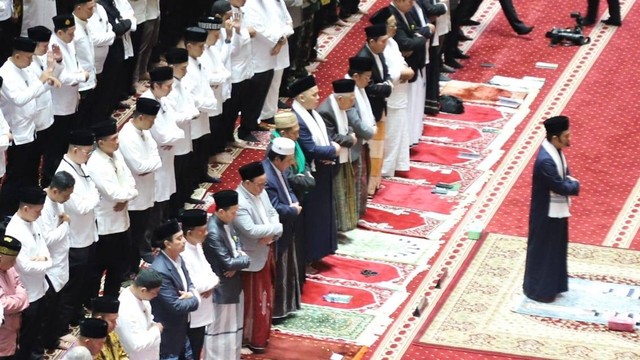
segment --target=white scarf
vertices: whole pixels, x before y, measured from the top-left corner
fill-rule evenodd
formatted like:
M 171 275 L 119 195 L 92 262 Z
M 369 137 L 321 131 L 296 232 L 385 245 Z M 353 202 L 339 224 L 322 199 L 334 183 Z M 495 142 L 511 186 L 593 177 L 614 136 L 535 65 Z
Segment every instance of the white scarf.
M 336 120 L 337 131 L 339 135 L 347 135 L 349 131 L 348 124 L 348 119 L 345 111 L 340 109 L 336 99 L 335 94 L 331 94 L 329 98 L 330 104 Z M 345 163 L 349 161 L 349 156 L 350 152 L 348 147 L 341 147 L 339 155 L 339 163 Z
M 360 88 L 356 86 L 354 92 L 355 93 L 356 105 L 358 112 L 363 123 L 371 127 L 376 125 L 375 117 L 374 117 L 370 103 L 364 88 Z M 351 79 L 353 78 L 346 74 L 345 78 Z
M 548 216 L 552 218 L 565 218 L 571 215 L 569 211 L 570 203 L 570 198 L 567 196 L 560 195 L 550 191 L 550 200 Z M 556 165 L 557 170 L 559 175 L 564 179 L 566 178 L 567 167 L 566 164 L 566 159 L 563 154 L 558 151 L 555 146 L 551 144 L 548 140 L 544 140 L 542 144 L 543 149 L 550 155 Z
M 324 121 L 318 113 L 314 110 L 311 111 L 312 115 L 295 99 L 292 104 L 292 109 L 297 115 L 301 117 L 311 134 L 314 142 L 317 146 L 330 146 L 331 144 L 329 140 L 326 128 Z M 315 163 L 312 159 L 311 166 L 312 171 L 315 171 Z

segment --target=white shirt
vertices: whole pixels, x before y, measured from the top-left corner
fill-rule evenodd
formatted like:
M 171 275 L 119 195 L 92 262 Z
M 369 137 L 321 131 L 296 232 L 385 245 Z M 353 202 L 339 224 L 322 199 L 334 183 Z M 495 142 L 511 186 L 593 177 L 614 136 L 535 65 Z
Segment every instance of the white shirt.
M 0 93 L 0 109 L 3 113 L 10 127 L 14 137 L 14 144 L 19 145 L 26 144 L 34 141 L 34 136 L 36 131 L 35 122 L 37 114 L 37 105 L 36 98 L 51 88 L 50 86 L 44 84 L 31 72 L 24 69 L 19 69 L 9 58 L 0 68 L 0 74 L 4 81 Z
M 36 131 L 41 131 L 50 127 L 53 123 L 54 119 L 52 105 L 52 97 L 50 91 L 45 91 L 36 98 L 37 113 L 35 116 L 35 123 Z M 47 54 L 39 55 L 34 54 L 31 65 L 25 70 L 33 73 L 37 79 L 40 77 L 47 65 Z M 61 67 L 57 67 L 54 71 L 54 76 L 58 76 L 62 69 Z
M 122 37 L 124 48 L 124 58 L 127 59 L 133 57 L 134 55 L 131 37 L 131 33 L 135 32 L 137 29 L 137 20 L 135 16 L 135 13 L 129 1 L 125 0 L 115 0 L 114 2 L 120 14 L 123 19 L 127 19 L 131 21 L 131 27 Z M 142 0 L 136 0 L 136 2 L 142 2 Z
M 200 113 L 196 107 L 193 97 L 189 91 L 185 88 L 184 84 L 181 80 L 174 78 L 171 92 L 165 99 L 167 106 L 171 108 L 173 113 L 178 114 L 176 121 L 177 126 L 184 131 L 184 138 L 179 140 L 174 143 L 174 151 L 175 155 L 185 155 L 191 152 L 193 148 L 191 134 L 191 125 L 194 119 L 198 117 Z
M 61 171 L 66 171 L 74 177 L 75 181 L 74 190 L 69 200 L 64 203 L 64 209 L 71 219 L 69 236 L 71 248 L 84 248 L 91 245 L 98 240 L 98 236 L 96 224 L 95 209 L 100 200 L 99 193 L 93 181 L 88 175 L 85 164 L 81 165 L 76 164 L 65 154 L 56 172 Z
M 80 68 L 76 54 L 74 43 L 66 43 L 60 39 L 54 34 L 51 38 L 49 45 L 49 51 L 54 44 L 58 45 L 61 51 L 63 58 L 62 64 L 57 66 L 63 66 L 59 79 L 62 83 L 62 88 L 52 88 L 53 111 L 55 115 L 63 116 L 72 114 L 76 112 L 79 100 L 79 84 L 86 81 L 84 71 Z
M 80 19 L 74 15 L 75 21 L 75 33 L 73 41 L 76 51 L 76 57 L 78 61 L 79 68 L 90 73 L 88 80 L 79 84 L 79 91 L 89 90 L 95 88 L 96 84 L 95 55 L 94 47 L 89 33 L 88 22 Z
M 146 20 L 154 20 L 160 17 L 160 9 L 159 0 L 148 0 L 146 1 L 146 5 L 145 14 Z
M 262 0 L 248 0 L 243 8 L 245 15 L 245 21 L 248 26 L 253 26 L 256 31 L 256 35 L 252 40 L 252 56 L 254 72 L 259 73 L 273 69 L 277 70 L 285 68 L 289 66 L 289 56 L 288 43 L 281 47 L 281 51 L 275 56 L 271 55 L 271 51 L 278 42 L 281 37 L 286 37 L 293 34 L 292 21 L 290 16 L 286 8 L 284 1 Z
M 239 35 L 234 29 L 232 38 L 231 67 L 231 79 L 232 83 L 237 83 L 251 78 L 254 73 L 252 58 L 252 45 L 251 38 L 247 29 L 247 24 L 245 23 L 241 9 L 232 6 L 232 10 L 233 16 L 237 16 L 242 19 L 241 28 Z M 226 32 L 221 31 L 221 36 L 226 37 Z
M 160 330 L 153 324 L 153 317 L 149 301 L 136 299 L 130 287 L 123 290 L 119 297 L 120 304 L 118 314 L 118 321 L 115 330 L 125 351 L 128 355 L 130 360 L 155 360 L 159 359 L 161 336 Z
M 129 203 L 129 210 L 138 211 L 150 208 L 154 205 L 155 197 L 154 184 L 155 172 L 162 165 L 158 150 L 156 143 L 148 130 L 137 130 L 130 121 L 124 125 L 119 134 L 120 144 L 120 150 L 128 167 L 133 175 L 138 191 L 138 196 Z
M 184 138 L 185 135 L 183 130 L 177 126 L 176 119 L 178 116 L 171 107 L 166 104 L 166 96 L 161 99 L 156 99 L 151 90 L 148 90 L 140 97 L 153 99 L 160 102 L 161 108 L 157 115 L 153 127 L 149 130 L 158 147 L 158 151 L 163 165 L 156 171 L 154 183 L 155 191 L 155 202 L 163 202 L 169 200 L 170 196 L 176 192 L 176 178 L 174 162 L 175 152 L 173 145 L 178 141 Z M 169 149 L 164 148 L 169 146 Z
M 128 0 L 129 3 L 134 12 L 137 24 L 141 24 L 145 22 L 147 20 L 146 16 L 147 0 Z
M 204 255 L 201 244 L 194 245 L 186 241 L 184 252 L 181 255 L 196 291 L 200 294 L 204 292 L 212 289 L 219 283 L 219 279 L 212 270 L 210 265 Z M 213 322 L 213 296 L 206 298 L 202 298 L 199 306 L 197 310 L 191 313 L 191 318 L 190 327 L 195 328 L 208 325 Z
M 16 212 L 7 226 L 5 233 L 16 238 L 21 242 L 22 246 L 17 258 L 16 265 L 16 269 L 27 291 L 28 297 L 30 303 L 36 301 L 44 296 L 48 287 L 45 277 L 47 271 L 52 265 L 52 263 L 49 252 L 37 224 L 27 222 L 20 218 Z M 32 261 L 31 259 L 36 256 L 47 256 L 47 261 Z
M 6 167 L 5 152 L 10 145 L 9 139 L 7 135 L 10 131 L 9 126 L 6 121 L 1 110 L 0 111 L 0 177 L 4 176 L 6 171 Z
M 135 198 L 138 194 L 135 181 L 131 172 L 126 165 L 122 155 L 117 149 L 111 157 L 98 148 L 94 152 L 87 163 L 87 171 L 91 178 L 94 182 L 100 194 L 100 200 L 95 210 L 99 235 L 117 234 L 128 230 L 130 225 L 130 221 L 128 213 L 128 204 L 124 206 L 123 210 L 117 212 L 113 210 L 117 203 L 122 202 L 128 202 Z
M 0 21 L 3 21 L 8 19 L 12 16 L 13 10 L 13 0 L 0 0 Z
M 408 82 L 402 83 L 400 81 L 400 74 L 403 69 L 408 66 L 402 54 L 399 49 L 397 42 L 393 38 L 389 38 L 386 46 L 383 52 L 390 77 L 394 86 L 392 93 L 387 99 L 387 106 L 391 108 L 396 108 L 398 109 L 406 107 L 408 103 L 408 94 L 409 84 Z
M 103 66 L 107 56 L 110 47 L 113 43 L 116 36 L 112 29 L 112 27 L 108 20 L 108 17 L 106 11 L 103 6 L 98 3 L 96 3 L 94 14 L 88 19 L 87 26 L 88 34 L 94 49 L 94 66 L 96 74 L 100 74 L 103 70 Z
M 222 112 L 217 106 L 217 101 L 213 92 L 209 84 L 208 76 L 197 59 L 189 57 L 187 69 L 187 73 L 182 80 L 186 89 L 188 89 L 194 100 L 196 106 L 200 112 L 199 117 L 191 123 L 191 138 L 194 140 L 210 133 L 210 127 L 209 116 L 214 116 Z
M 54 31 L 53 21 L 52 19 L 56 14 L 56 0 L 23 0 L 23 12 L 21 34 L 23 36 L 27 36 L 27 30 L 32 27 L 42 25 L 48 28 L 49 30 Z
M 63 205 L 53 201 L 49 196 L 47 196 L 41 215 L 36 221 L 37 224 L 41 230 L 46 245 L 51 256 L 52 266 L 46 273 L 55 291 L 59 292 L 69 279 L 69 250 L 70 244 L 68 235 L 70 229 L 69 222 L 59 222 L 59 215 L 64 213 Z
M 230 46 L 219 39 L 217 43 L 211 46 L 205 46 L 205 50 L 199 59 L 209 79 L 209 84 L 213 87 L 213 91 L 217 102 L 217 108 L 216 112 L 222 113 L 222 105 L 225 100 L 230 98 L 231 90 L 231 78 L 229 50 Z

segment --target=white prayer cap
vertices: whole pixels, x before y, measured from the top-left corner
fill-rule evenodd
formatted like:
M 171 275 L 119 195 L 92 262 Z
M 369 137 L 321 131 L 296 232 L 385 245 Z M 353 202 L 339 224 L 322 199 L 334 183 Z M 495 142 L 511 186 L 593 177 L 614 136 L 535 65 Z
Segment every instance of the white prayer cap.
M 276 153 L 282 155 L 293 155 L 295 151 L 295 142 L 290 139 L 282 137 L 277 138 L 273 139 L 271 149 Z

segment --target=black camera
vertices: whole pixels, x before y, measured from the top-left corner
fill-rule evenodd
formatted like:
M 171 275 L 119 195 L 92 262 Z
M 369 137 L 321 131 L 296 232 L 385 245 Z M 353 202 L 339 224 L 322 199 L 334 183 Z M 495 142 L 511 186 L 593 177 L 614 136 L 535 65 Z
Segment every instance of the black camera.
M 584 19 L 579 12 L 572 12 L 569 16 L 575 20 L 576 24 L 573 28 L 554 28 L 546 33 L 545 37 L 550 38 L 550 45 L 553 46 L 560 44 L 567 46 L 573 45 L 578 46 L 584 45 L 590 43 L 590 38 L 584 35 L 582 30 L 582 26 Z

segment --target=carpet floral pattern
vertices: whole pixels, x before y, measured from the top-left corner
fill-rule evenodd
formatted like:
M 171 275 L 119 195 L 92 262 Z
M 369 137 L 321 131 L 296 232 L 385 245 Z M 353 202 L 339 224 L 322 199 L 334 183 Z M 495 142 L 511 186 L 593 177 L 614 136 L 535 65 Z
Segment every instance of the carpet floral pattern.
M 480 249 L 449 297 L 434 317 L 419 341 L 424 343 L 494 352 L 554 359 L 615 359 L 640 357 L 637 343 L 640 338 L 637 334 L 625 334 L 607 330 L 604 325 L 558 321 L 511 312 L 512 299 L 520 297 L 526 251 L 526 238 L 491 234 L 482 243 Z M 596 274 L 614 279 L 621 274 L 632 277 L 640 285 L 640 252 L 570 243 L 569 257 L 569 275 Z

